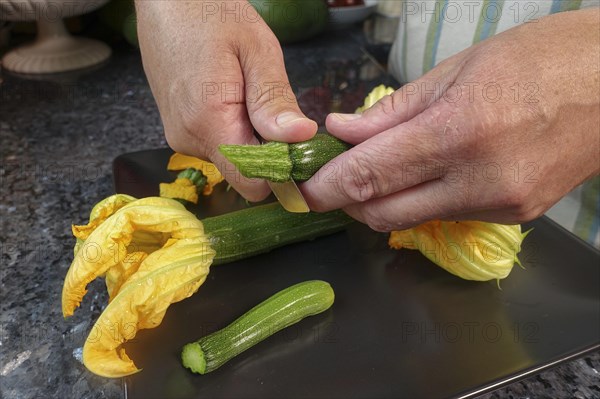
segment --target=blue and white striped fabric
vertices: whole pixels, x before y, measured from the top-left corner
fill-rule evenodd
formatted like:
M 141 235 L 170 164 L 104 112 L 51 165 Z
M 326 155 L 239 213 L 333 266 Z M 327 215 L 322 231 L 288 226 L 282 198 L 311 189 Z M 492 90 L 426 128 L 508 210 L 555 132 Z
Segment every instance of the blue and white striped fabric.
M 600 7 L 600 0 L 420 0 L 397 0 L 403 2 L 401 17 L 397 35 L 391 51 L 389 62 L 390 72 L 401 82 L 406 83 L 417 79 L 445 59 L 489 37 L 523 23 L 532 21 L 554 13 L 590 7 Z M 579 187 L 554 206 L 547 214 L 556 221 L 592 244 L 600 248 L 600 177 L 596 177 Z
M 400 24 L 397 36 L 391 52 L 389 65 L 391 73 L 403 83 L 415 80 L 443 60 L 491 36 L 526 22 L 530 22 L 553 13 L 589 7 L 600 7 L 600 0 L 536 0 L 532 1 L 512 0 L 397 0 L 403 2 Z

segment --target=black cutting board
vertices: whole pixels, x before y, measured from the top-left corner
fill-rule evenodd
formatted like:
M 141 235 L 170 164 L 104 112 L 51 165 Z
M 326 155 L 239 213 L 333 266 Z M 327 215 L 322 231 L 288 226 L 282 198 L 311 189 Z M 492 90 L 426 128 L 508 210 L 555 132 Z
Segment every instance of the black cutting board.
M 544 217 L 523 226 L 534 229 L 524 242 L 520 257 L 525 269 L 516 266 L 499 289 L 495 282 L 471 282 L 462 280 L 437 267 L 416 251 L 388 249 L 386 234 L 376 233 L 357 223 L 341 233 L 275 250 L 270 253 L 230 264 L 212 267 L 208 279 L 195 295 L 170 307 L 162 324 L 157 329 L 140 331 L 134 341 L 126 345 L 129 354 L 143 371 L 124 380 L 128 398 L 187 398 L 392 397 L 421 398 L 474 396 L 586 353 L 600 348 L 600 252 Z M 319 315 L 308 318 L 252 348 L 212 373 L 202 376 L 192 374 L 181 366 L 178 353 L 184 344 L 223 327 L 270 295 L 293 284 L 310 279 L 321 279 L 329 282 L 335 290 L 336 300 L 331 309 Z M 175 175 L 165 169 L 171 150 L 161 149 L 120 155 L 114 162 L 115 191 L 139 197 L 158 195 L 158 183 L 172 181 Z M 220 214 L 249 205 L 224 183 L 192 210 L 201 217 Z

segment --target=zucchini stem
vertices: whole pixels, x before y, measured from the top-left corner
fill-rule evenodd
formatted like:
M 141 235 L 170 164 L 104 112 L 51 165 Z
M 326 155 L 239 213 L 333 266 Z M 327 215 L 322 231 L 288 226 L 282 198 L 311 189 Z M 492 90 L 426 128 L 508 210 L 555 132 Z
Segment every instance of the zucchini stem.
M 219 150 L 229 161 L 233 163 L 243 176 L 250 178 L 261 178 L 276 182 L 285 182 L 291 180 L 302 182 L 308 180 L 325 164 L 337 156 L 351 148 L 350 144 L 346 143 L 327 133 L 318 133 L 312 139 L 302 142 L 289 144 L 280 142 L 271 142 L 261 145 L 219 145 Z
M 291 180 L 292 166 L 292 162 L 289 156 L 289 147 L 287 143 L 277 142 L 271 142 L 261 145 L 220 145 L 219 150 L 229 161 L 233 163 L 243 176 L 250 178 L 260 178 L 269 180 L 275 182 L 285 182 Z

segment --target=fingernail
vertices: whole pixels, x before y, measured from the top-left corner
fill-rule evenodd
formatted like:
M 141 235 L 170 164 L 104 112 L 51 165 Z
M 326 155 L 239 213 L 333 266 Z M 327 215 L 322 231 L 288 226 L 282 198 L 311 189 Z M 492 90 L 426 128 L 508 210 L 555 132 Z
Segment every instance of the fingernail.
M 343 122 L 348 122 L 356 120 L 360 118 L 361 118 L 362 114 L 358 114 L 356 113 L 352 114 L 348 114 L 334 113 L 333 116 L 339 119 Z
M 302 115 L 294 112 L 284 112 L 276 117 L 276 123 L 281 127 L 283 127 L 291 124 L 298 120 L 302 120 L 307 118 Z

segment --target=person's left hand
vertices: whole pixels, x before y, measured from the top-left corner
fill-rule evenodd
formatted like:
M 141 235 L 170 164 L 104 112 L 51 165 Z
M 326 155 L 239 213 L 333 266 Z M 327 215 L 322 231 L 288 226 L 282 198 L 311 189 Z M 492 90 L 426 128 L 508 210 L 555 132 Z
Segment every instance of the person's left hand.
M 600 172 L 598 157 L 600 153 L 600 74 L 597 56 L 600 52 L 598 9 L 557 14 L 501 33 L 444 61 L 420 79 L 387 96 L 362 115 L 330 115 L 327 120 L 328 131 L 341 139 L 357 145 L 325 166 L 310 180 L 301 186 L 312 210 L 323 211 L 342 208 L 351 216 L 379 231 L 406 229 L 432 219 L 457 220 L 478 220 L 502 223 L 521 223 L 538 217 L 578 184 Z

